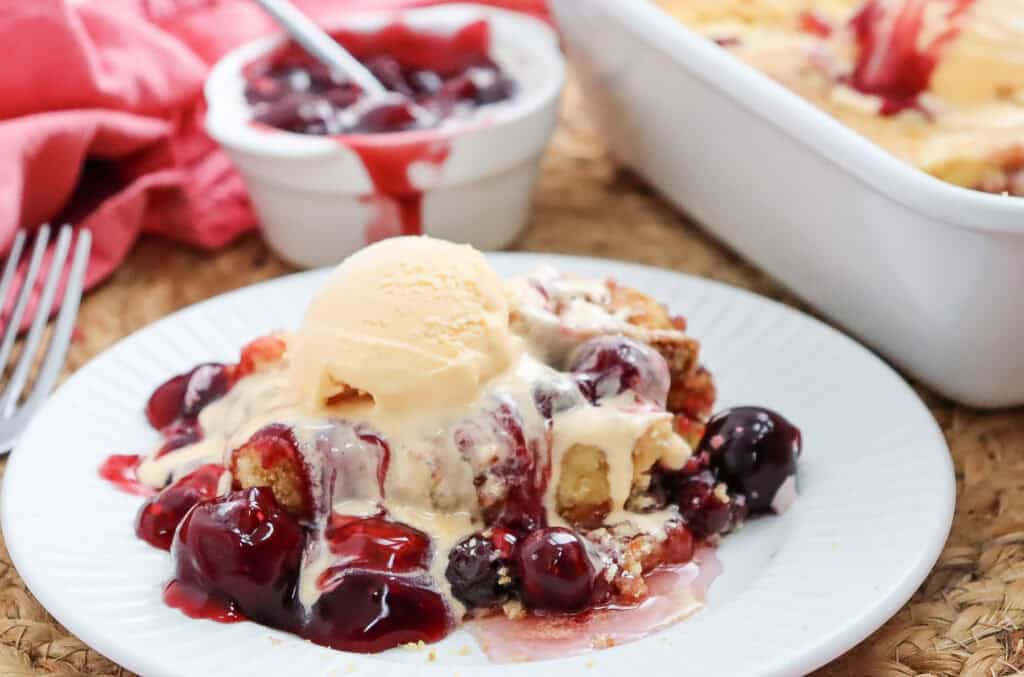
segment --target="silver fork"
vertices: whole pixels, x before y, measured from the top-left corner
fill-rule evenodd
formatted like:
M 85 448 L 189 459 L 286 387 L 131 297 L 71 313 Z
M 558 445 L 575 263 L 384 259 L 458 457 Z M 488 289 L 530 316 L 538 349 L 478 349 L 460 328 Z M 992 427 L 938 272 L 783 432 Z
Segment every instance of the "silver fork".
M 10 451 L 30 419 L 51 391 L 65 360 L 80 302 L 91 243 L 91 233 L 84 229 L 79 231 L 63 296 L 50 339 L 32 388 L 19 407 L 19 399 L 27 383 L 33 361 L 36 357 L 61 276 L 64 271 L 73 235 L 71 225 L 64 225 L 59 231 L 53 255 L 36 308 L 17 363 L 5 388 L 0 391 L 0 455 Z M 44 254 L 52 230 L 46 225 L 38 229 L 24 278 L 11 314 L 6 323 L 0 348 L 0 369 L 7 365 L 33 289 L 37 283 Z M 17 233 L 0 280 L 0 309 L 4 306 L 8 295 L 14 291 L 14 277 L 27 237 L 24 230 Z

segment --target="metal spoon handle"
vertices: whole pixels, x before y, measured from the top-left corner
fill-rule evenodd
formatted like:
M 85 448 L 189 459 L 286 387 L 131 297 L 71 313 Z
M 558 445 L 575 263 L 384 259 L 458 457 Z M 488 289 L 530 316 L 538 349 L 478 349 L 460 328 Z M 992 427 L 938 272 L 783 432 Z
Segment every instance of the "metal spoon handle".
M 387 90 L 368 69 L 288 0 L 256 0 L 302 47 L 318 60 L 333 69 L 344 73 L 359 85 L 368 96 L 377 97 L 385 95 Z

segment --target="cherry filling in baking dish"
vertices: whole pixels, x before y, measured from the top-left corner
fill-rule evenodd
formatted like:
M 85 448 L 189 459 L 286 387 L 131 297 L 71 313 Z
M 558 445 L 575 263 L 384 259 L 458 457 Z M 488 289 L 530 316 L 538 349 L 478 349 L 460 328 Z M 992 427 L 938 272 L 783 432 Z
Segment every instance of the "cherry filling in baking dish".
M 159 386 L 146 405 L 147 420 L 164 435 L 164 444 L 146 458 L 112 457 L 100 472 L 124 487 L 163 487 L 144 502 L 136 517 L 137 536 L 174 557 L 174 577 L 165 590 L 164 601 L 191 616 L 227 622 L 249 619 L 343 651 L 378 652 L 406 643 L 439 641 L 464 620 L 495 636 L 541 641 L 568 626 L 591 648 L 636 638 L 681 618 L 700 606 L 699 570 L 713 568 L 713 547 L 752 515 L 783 511 L 794 498 L 801 432 L 778 413 L 759 407 L 738 407 L 710 416 L 715 394 L 712 378 L 698 363 L 698 344 L 685 334 L 685 323 L 639 292 L 608 282 L 581 281 L 548 271 L 516 280 L 509 326 L 532 346 L 473 400 L 424 434 L 407 435 L 358 413 L 367 409 L 370 395 L 333 383 L 328 399 L 331 415 L 296 414 L 289 397 L 290 337 L 266 336 L 246 346 L 238 364 L 204 364 Z
M 387 89 L 401 96 L 384 102 L 368 101 L 360 87 L 341 73 L 332 72 L 295 45 L 290 45 L 247 66 L 245 96 L 252 109 L 254 121 L 291 132 L 315 135 L 331 135 L 399 132 L 428 127 L 452 117 L 468 116 L 479 107 L 511 99 L 516 91 L 516 83 L 489 55 L 489 27 L 485 21 L 475 21 L 449 35 L 414 31 L 403 24 L 394 24 L 372 33 L 337 31 L 332 36 L 354 54 Z M 413 103 L 419 106 L 429 114 L 419 116 Z

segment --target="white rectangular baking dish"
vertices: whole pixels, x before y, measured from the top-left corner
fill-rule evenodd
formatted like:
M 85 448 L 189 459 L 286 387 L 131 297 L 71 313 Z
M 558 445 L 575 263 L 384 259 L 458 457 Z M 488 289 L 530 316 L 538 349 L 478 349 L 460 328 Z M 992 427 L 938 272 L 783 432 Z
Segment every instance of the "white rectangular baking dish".
M 985 408 L 1024 404 L 1024 198 L 989 195 L 944 183 L 904 163 L 643 0 L 552 0 L 552 7 L 591 111 L 617 159 L 649 180 L 666 198 L 695 217 L 705 228 L 771 274 L 826 315 L 880 351 L 914 377 L 955 400 Z

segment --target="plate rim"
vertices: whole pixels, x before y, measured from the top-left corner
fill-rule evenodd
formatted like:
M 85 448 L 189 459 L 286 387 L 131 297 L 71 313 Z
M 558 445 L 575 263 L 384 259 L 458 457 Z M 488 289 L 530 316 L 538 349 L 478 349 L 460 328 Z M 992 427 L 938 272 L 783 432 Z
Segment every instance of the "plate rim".
M 925 413 L 934 438 L 931 442 L 947 452 L 938 459 L 948 472 L 939 473 L 946 478 L 941 493 L 949 497 L 941 502 L 945 510 L 937 516 L 936 529 L 931 532 L 926 546 L 912 565 L 905 568 L 899 581 L 890 584 L 893 591 L 864 610 L 861 616 L 828 635 L 819 632 L 820 641 L 810 642 L 783 666 L 766 665 L 762 675 L 808 672 L 833 660 L 858 644 L 893 617 L 913 595 L 931 571 L 947 542 L 955 510 L 956 482 L 952 460 L 946 440 L 934 416 L 903 376 L 884 359 L 842 331 L 803 311 L 752 291 L 715 280 L 666 268 L 607 258 L 538 252 L 486 252 L 491 260 L 515 259 L 556 264 L 560 261 L 574 261 L 581 265 L 609 267 L 609 276 L 627 268 L 637 274 L 669 275 L 682 278 L 689 284 L 703 285 L 771 306 L 774 311 L 798 316 L 802 321 L 808 321 L 882 367 L 914 405 Z M 22 455 L 16 447 L 8 458 L 0 498 L 0 522 L 11 561 L 25 585 L 54 618 L 87 645 L 113 661 L 144 674 L 181 674 L 153 668 L 144 655 L 133 651 L 125 643 L 109 641 L 109 636 L 77 617 L 62 601 L 57 586 L 43 582 L 41 573 L 18 565 L 28 559 L 22 551 L 19 527 L 13 526 L 8 488 L 20 471 Z M 302 279 L 326 275 L 331 266 L 292 273 L 230 290 L 181 308 L 122 337 L 84 363 L 59 386 L 23 433 L 22 438 L 38 424 L 55 394 L 78 382 L 94 362 L 137 338 L 139 334 L 179 322 L 180 318 L 208 306 L 256 293 L 268 287 L 297 283 Z M 445 666 L 457 672 L 473 673 L 471 666 Z M 359 654 L 347 654 L 355 662 L 367 657 Z M 419 666 L 402 664 L 401 668 L 415 672 Z M 526 663 L 519 666 L 548 666 L 548 662 L 535 664 Z

